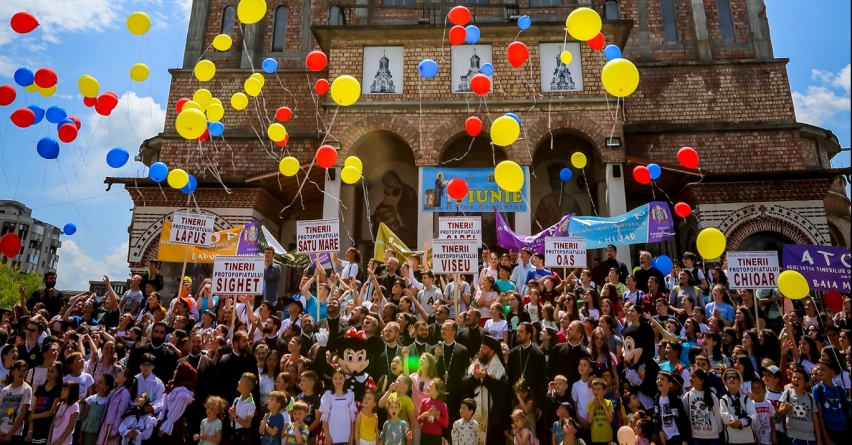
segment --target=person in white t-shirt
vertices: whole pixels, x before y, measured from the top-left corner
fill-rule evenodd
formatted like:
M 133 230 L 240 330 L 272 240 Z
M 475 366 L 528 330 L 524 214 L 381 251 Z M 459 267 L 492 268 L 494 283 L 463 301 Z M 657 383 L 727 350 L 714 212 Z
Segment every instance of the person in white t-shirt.
M 10 371 L 13 383 L 0 390 L 0 413 L 4 413 L 0 420 L 0 439 L 4 442 L 23 442 L 22 431 L 23 425 L 28 413 L 32 400 L 32 389 L 24 380 L 27 370 L 27 366 L 26 362 L 22 360 L 18 360 L 13 365 Z
M 85 360 L 82 353 L 78 352 L 73 352 L 68 356 L 67 361 L 69 364 L 70 374 L 63 378 L 63 382 L 74 381 L 79 384 L 79 399 L 84 399 L 87 395 L 91 395 L 89 391 L 90 387 L 93 391 L 94 380 L 91 375 L 83 371 L 85 364 Z
M 484 328 L 490 335 L 498 339 L 503 343 L 508 344 L 508 339 L 509 335 L 508 328 L 508 323 L 503 312 L 503 306 L 499 303 L 495 303 L 490 306 L 491 318 L 486 321 Z

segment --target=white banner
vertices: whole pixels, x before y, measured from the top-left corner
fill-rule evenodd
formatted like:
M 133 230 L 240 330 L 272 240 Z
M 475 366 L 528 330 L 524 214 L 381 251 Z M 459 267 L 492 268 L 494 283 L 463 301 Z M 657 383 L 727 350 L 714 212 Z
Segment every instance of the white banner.
M 480 243 L 474 240 L 438 239 L 434 239 L 431 244 L 432 248 L 432 271 L 436 274 L 472 274 L 477 273 L 479 255 L 478 250 Z
M 214 228 L 215 216 L 209 215 L 175 212 L 173 216 L 173 220 L 169 238 L 169 243 L 209 247 L 212 243 L 212 236 L 214 232 Z
M 258 256 L 215 256 L 212 279 L 212 293 L 217 294 L 262 294 L 264 279 L 264 257 Z
M 732 289 L 777 288 L 777 278 L 780 273 L 778 254 L 776 251 L 752 251 L 750 252 L 727 252 L 728 267 L 727 274 Z
M 301 254 L 327 252 L 338 252 L 340 248 L 339 223 L 339 219 L 327 219 L 323 220 L 309 220 L 297 222 L 297 253 Z
M 557 267 L 562 268 L 583 268 L 587 267 L 587 260 L 586 239 L 581 237 L 547 237 L 545 240 L 545 266 L 553 268 Z
M 438 239 L 464 239 L 475 240 L 481 244 L 482 238 L 481 217 L 439 217 L 439 228 Z

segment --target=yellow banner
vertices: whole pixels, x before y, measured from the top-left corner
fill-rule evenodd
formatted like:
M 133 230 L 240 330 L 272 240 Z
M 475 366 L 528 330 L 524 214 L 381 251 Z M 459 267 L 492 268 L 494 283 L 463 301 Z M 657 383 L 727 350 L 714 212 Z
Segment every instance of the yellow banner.
M 216 255 L 235 255 L 258 254 L 257 242 L 258 238 L 258 231 L 257 224 L 253 223 L 214 233 L 212 237 L 213 242 L 210 247 L 201 247 L 179 244 L 174 244 L 169 242 L 172 223 L 164 220 L 157 259 L 158 261 L 182 263 L 186 257 L 188 263 L 213 263 Z
M 384 223 L 380 223 L 379 226 L 376 237 L 374 249 L 374 259 L 380 262 L 384 262 L 384 253 L 387 248 L 392 248 L 401 264 L 405 262 L 406 258 L 413 254 L 414 254 L 399 238 L 396 234 L 389 229 Z

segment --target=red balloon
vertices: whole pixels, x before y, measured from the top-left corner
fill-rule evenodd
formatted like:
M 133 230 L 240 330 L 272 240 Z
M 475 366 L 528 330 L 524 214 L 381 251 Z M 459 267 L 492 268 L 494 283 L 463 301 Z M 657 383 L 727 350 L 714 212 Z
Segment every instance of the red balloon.
M 682 218 L 686 218 L 691 214 L 692 210 L 690 206 L 686 203 L 682 202 L 678 202 L 674 207 L 674 211 L 676 215 Z
M 16 98 L 16 90 L 11 85 L 5 84 L 0 86 L 0 106 L 6 106 L 11 104 Z
M 28 12 L 18 12 L 11 17 L 11 28 L 16 32 L 20 34 L 25 34 L 34 30 L 39 24 L 37 18 L 32 14 Z
M 457 6 L 449 10 L 448 17 L 451 23 L 462 26 L 467 24 L 471 18 L 471 14 L 467 7 L 461 6 Z
M 520 67 L 529 57 L 529 51 L 527 47 L 524 43 L 517 41 L 511 43 L 508 47 L 507 52 L 508 60 L 511 65 L 516 68 Z
M 190 101 L 190 99 L 186 98 L 181 98 L 176 104 L 176 109 L 178 113 L 182 112 L 182 111 L 184 104 Z
M 108 116 L 112 113 L 112 109 L 107 107 L 99 101 L 96 100 L 96 102 L 94 108 L 97 113 L 102 116 Z
M 48 88 L 52 87 L 56 85 L 58 81 L 58 76 L 55 71 L 49 68 L 42 68 L 37 70 L 34 76 L 35 84 L 42 88 Z
M 823 296 L 823 301 L 826 306 L 834 312 L 841 312 L 843 308 L 843 298 L 839 291 L 835 290 L 831 290 L 826 292 Z
M 276 142 L 277 145 L 281 147 L 285 147 L 289 141 L 289 134 L 285 134 L 285 138 L 281 141 Z
M 465 122 L 465 129 L 467 133 L 471 136 L 475 137 L 475 136 L 479 135 L 482 129 L 482 123 L 480 119 L 476 116 L 472 116 L 467 118 Z
M 87 107 L 93 107 L 96 105 L 97 101 L 97 99 L 96 98 L 92 98 L 84 97 L 83 100 L 84 105 Z
M 648 168 L 644 166 L 636 166 L 633 171 L 633 176 L 636 181 L 641 184 L 650 184 L 651 180 L 651 176 L 650 172 Z
M 689 147 L 682 147 L 678 152 L 677 156 L 679 162 L 682 166 L 686 168 L 693 169 L 697 168 L 699 163 L 699 158 L 697 152 L 693 148 Z
M 203 134 L 198 138 L 197 137 L 197 141 L 202 142 L 206 141 L 210 136 L 209 129 L 206 128 Z
M 328 60 L 326 55 L 321 51 L 312 51 L 307 55 L 306 60 L 306 64 L 309 69 L 313 71 L 318 71 L 322 70 L 327 67 Z
M 27 108 L 22 108 L 15 111 L 11 114 L 10 118 L 15 125 L 21 128 L 26 128 L 32 125 L 35 121 L 35 113 L 31 109 Z
M 600 32 L 597 36 L 587 42 L 590 48 L 596 51 L 599 51 L 603 49 L 605 45 L 605 36 Z
M 116 94 L 112 92 L 106 92 L 98 97 L 97 100 L 96 106 L 100 106 L 104 109 L 110 112 L 115 109 L 118 104 L 118 98 Z
M 67 118 L 72 121 L 74 122 L 77 129 L 79 131 L 81 127 L 81 122 L 78 117 L 72 116 L 71 116 Z
M 19 254 L 21 245 L 21 239 L 17 234 L 13 233 L 8 233 L 0 237 L 0 252 L 7 257 L 12 258 Z
M 491 82 L 489 78 L 485 75 L 481 73 L 478 73 L 471 78 L 470 83 L 471 90 L 478 95 L 482 96 L 486 94 L 490 91 L 491 87 Z
M 318 79 L 315 83 L 315 90 L 319 95 L 323 95 L 327 93 L 330 87 L 329 81 L 326 79 Z
M 454 178 L 448 182 L 447 192 L 450 198 L 459 201 L 463 199 L 467 195 L 468 191 L 468 185 L 463 179 L 459 178 Z
M 318 165 L 323 168 L 332 168 L 337 161 L 338 155 L 336 150 L 332 146 L 328 145 L 322 145 L 317 151 L 316 156 L 316 160 Z
M 464 27 L 459 25 L 455 25 L 457 26 L 453 26 L 449 32 L 449 40 L 452 45 L 458 45 L 462 44 L 465 40 L 466 35 L 466 31 Z
M 277 119 L 282 122 L 285 122 L 289 120 L 292 116 L 292 111 L 287 107 L 282 107 L 277 110 L 276 115 L 276 119 Z
M 74 141 L 78 135 L 78 131 L 75 124 L 66 123 L 59 127 L 58 132 L 58 137 L 62 142 L 66 143 L 70 143 Z

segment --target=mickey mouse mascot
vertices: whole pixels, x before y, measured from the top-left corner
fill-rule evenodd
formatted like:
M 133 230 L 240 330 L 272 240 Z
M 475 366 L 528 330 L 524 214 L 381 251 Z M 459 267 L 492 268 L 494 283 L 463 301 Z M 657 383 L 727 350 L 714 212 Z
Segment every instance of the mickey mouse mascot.
M 623 374 L 623 381 L 630 383 L 630 392 L 636 394 L 646 411 L 654 407 L 654 397 L 658 390 L 656 386 L 656 378 L 660 369 L 654 358 L 655 346 L 654 341 L 655 337 L 653 329 L 649 324 L 641 322 L 632 324 L 623 331 L 623 355 L 626 368 Z
M 366 334 L 350 326 L 343 337 L 337 339 L 332 343 L 331 348 L 335 352 L 337 359 L 335 365 L 325 360 L 328 340 L 328 331 L 322 328 L 316 335 L 317 342 L 320 346 L 317 352 L 316 359 L 312 362 L 312 367 L 323 380 L 327 388 L 331 388 L 331 378 L 336 368 L 341 369 L 347 376 L 344 389 L 353 393 L 359 409 L 366 390 L 375 391 L 377 386 L 370 375 L 366 371 L 370 363 L 368 351 Z

